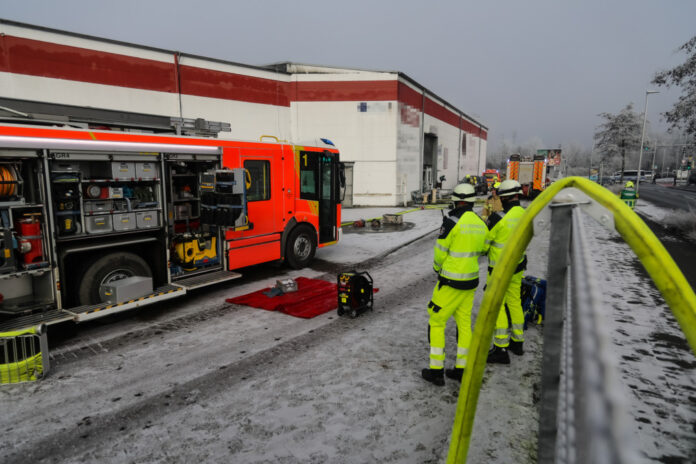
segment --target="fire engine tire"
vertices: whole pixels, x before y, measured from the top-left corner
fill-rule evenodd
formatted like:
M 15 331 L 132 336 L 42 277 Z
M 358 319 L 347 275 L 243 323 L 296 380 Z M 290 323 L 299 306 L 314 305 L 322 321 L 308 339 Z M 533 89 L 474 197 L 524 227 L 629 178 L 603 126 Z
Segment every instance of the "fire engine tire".
M 294 269 L 301 269 L 305 267 L 310 263 L 314 256 L 316 251 L 316 234 L 311 226 L 301 225 L 293 229 L 289 235 L 286 245 L 286 252 L 285 257 L 289 266 Z
M 78 294 L 79 304 L 84 305 L 91 305 L 103 302 L 103 296 L 100 292 L 101 285 L 107 283 L 120 279 L 133 276 L 152 277 L 152 272 L 146 261 L 133 253 L 125 252 L 118 252 L 105 255 L 86 265 L 79 281 L 78 288 Z

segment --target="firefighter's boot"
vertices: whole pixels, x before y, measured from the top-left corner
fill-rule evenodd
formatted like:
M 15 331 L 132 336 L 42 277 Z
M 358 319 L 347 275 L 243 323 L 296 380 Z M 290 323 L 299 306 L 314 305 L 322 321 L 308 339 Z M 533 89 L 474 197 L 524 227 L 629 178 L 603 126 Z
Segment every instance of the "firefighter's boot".
M 511 340 L 509 345 L 508 350 L 509 351 L 516 355 L 520 356 L 524 354 L 523 343 L 518 341 Z
M 422 370 L 422 376 L 425 380 L 438 386 L 444 386 L 444 369 L 432 369 L 428 368 Z
M 488 355 L 487 362 L 491 363 L 510 364 L 510 358 L 506 348 L 495 346 L 489 351 Z
M 461 381 L 463 374 L 464 369 L 455 367 L 456 368 L 450 369 L 445 370 L 445 375 L 449 378 L 457 381 Z

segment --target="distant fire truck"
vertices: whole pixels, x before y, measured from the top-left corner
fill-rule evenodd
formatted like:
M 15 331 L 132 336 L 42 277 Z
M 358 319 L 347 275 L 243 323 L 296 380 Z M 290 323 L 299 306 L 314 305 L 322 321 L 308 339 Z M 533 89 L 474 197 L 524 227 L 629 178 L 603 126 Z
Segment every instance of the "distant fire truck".
M 488 169 L 483 172 L 483 177 L 485 178 L 488 188 L 488 190 L 492 189 L 495 184 L 496 183 L 501 181 L 501 177 L 499 171 L 496 169 Z
M 337 149 L 326 139 L 307 147 L 277 142 L 250 142 L 137 133 L 4 124 L 0 126 L 0 331 L 70 320 L 80 322 L 183 295 L 188 290 L 240 277 L 234 270 L 260 263 L 283 259 L 294 268 L 305 267 L 314 257 L 316 248 L 335 244 L 339 238 L 341 215 L 342 167 Z
M 546 158 L 542 155 L 535 155 L 532 160 L 522 160 L 519 154 L 512 154 L 508 160 L 507 169 L 507 179 L 513 179 L 518 181 L 522 186 L 525 197 L 526 196 L 534 197 L 546 188 L 547 162 Z

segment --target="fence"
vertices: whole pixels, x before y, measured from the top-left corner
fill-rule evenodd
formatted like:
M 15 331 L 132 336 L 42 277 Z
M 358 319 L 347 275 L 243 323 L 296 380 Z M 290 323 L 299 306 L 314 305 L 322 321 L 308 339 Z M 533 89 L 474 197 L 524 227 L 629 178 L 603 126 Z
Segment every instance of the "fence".
M 0 333 L 0 384 L 18 383 L 37 380 L 47 374 L 50 369 L 46 331 L 44 324 L 27 330 Z
M 502 254 L 500 263 L 495 267 L 482 300 L 471 343 L 469 362 L 464 372 L 447 459 L 448 463 L 465 462 L 472 431 L 477 402 L 496 319 L 507 286 L 534 233 L 534 227 L 552 227 L 546 314 L 540 419 L 539 463 L 630 463 L 633 459 L 623 425 L 626 418 L 613 368 L 614 362 L 607 341 L 606 325 L 602 324 L 595 285 L 589 274 L 579 207 L 604 225 L 617 231 L 637 255 L 676 318 L 692 349 L 696 354 L 696 296 L 681 272 L 661 243 L 633 211 L 608 190 L 584 178 L 570 177 L 554 183 L 530 204 Z M 560 191 L 573 187 L 557 198 L 555 204 L 545 209 Z

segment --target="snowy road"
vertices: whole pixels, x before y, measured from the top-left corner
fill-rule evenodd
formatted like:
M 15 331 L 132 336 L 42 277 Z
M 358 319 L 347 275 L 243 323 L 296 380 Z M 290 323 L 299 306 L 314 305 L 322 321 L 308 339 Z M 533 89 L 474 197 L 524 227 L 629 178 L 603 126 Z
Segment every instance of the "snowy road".
M 427 364 L 426 307 L 435 279 L 431 266 L 434 231 L 440 225 L 439 211 L 410 212 L 405 219 L 415 224 L 405 232 L 346 234 L 340 245 L 321 250 L 314 270 L 294 271 L 268 266 L 249 272 L 256 277 L 205 290 L 156 308 L 86 325 L 52 351 L 53 373 L 41 382 L 1 388 L 2 409 L 0 453 L 6 462 L 182 462 L 288 463 L 443 462 L 446 455 L 459 385 L 449 380 L 443 389 L 425 383 L 418 373 Z M 623 258 L 627 252 L 615 236 L 588 221 L 597 267 L 611 283 L 605 290 L 606 306 L 612 309 L 622 373 L 633 400 L 637 442 L 647 462 L 693 462 L 696 436 L 693 426 L 696 416 L 694 360 L 660 299 L 648 286 L 646 275 L 635 274 L 635 262 Z M 508 366 L 494 366 L 486 370 L 468 462 L 535 463 L 541 330 L 534 327 L 526 332 L 525 355 Z M 335 279 L 335 269 L 364 262 L 380 290 L 375 296 L 375 310 L 356 319 L 337 318 L 334 311 L 310 320 L 224 303 L 224 299 L 271 285 L 277 278 L 302 276 Z M 548 231 L 540 231 L 530 246 L 530 275 L 546 276 Z M 374 217 L 374 211 L 347 210 L 347 219 Z M 454 327 L 448 327 L 448 365 L 453 361 Z M 626 288 L 633 297 L 626 299 L 620 288 Z

